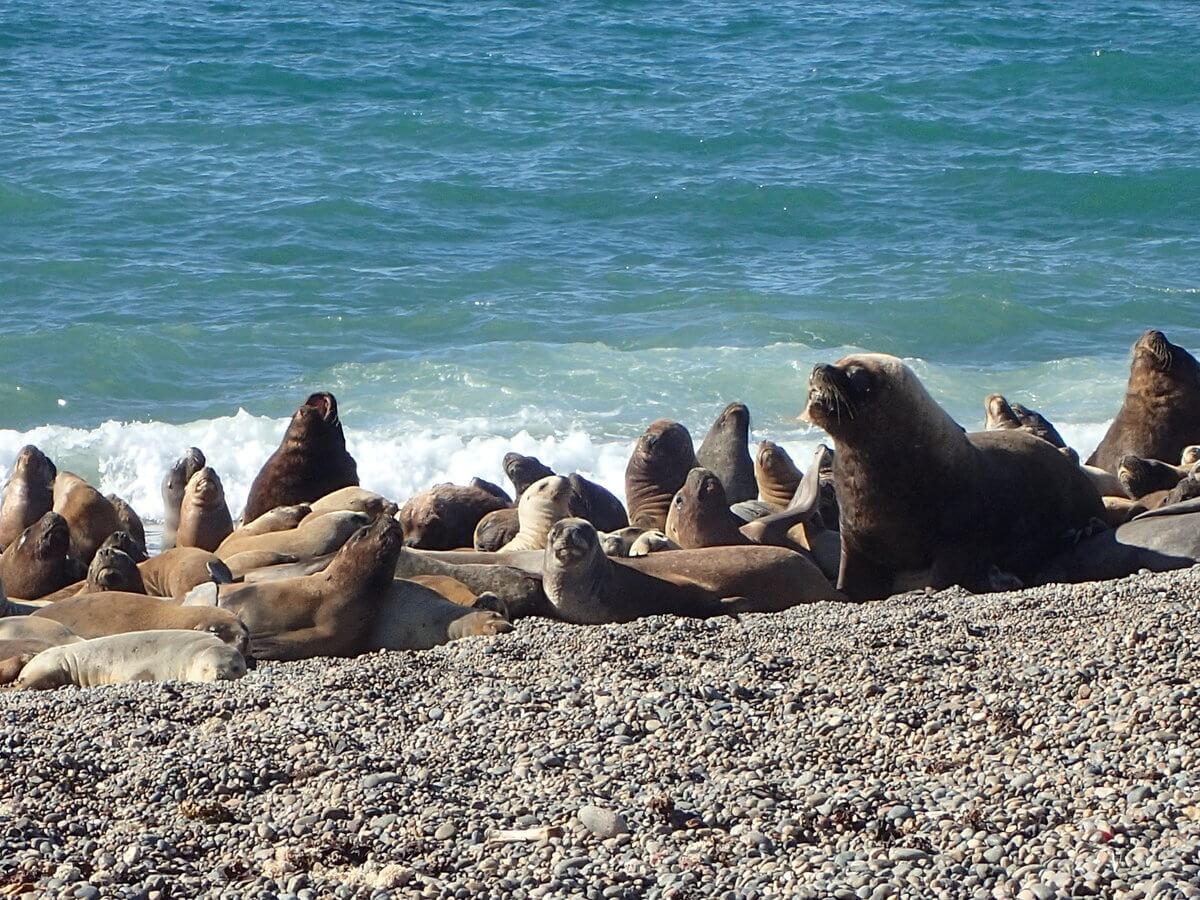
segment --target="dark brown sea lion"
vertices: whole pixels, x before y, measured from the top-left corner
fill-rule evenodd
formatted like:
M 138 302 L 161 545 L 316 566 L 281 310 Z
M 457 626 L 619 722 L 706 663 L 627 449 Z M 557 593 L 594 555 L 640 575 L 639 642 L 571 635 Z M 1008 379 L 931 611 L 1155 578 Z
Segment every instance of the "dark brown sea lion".
M 758 492 L 754 462 L 749 451 L 749 433 L 750 417 L 748 408 L 743 403 L 735 402 L 727 405 L 714 422 L 701 444 L 697 454 L 699 465 L 713 472 L 721 481 L 730 505 L 757 498 Z
M 94 557 L 88 571 L 84 591 L 90 592 L 117 591 L 131 593 L 146 593 L 146 588 L 137 563 L 126 553 L 113 547 L 102 547 Z
M 771 441 L 764 441 L 760 444 L 755 460 L 755 473 L 760 498 L 779 510 L 784 510 L 789 506 L 803 475 L 784 448 Z
M 222 560 L 211 552 L 192 547 L 176 547 L 162 553 L 138 565 L 147 592 L 152 596 L 182 600 L 187 593 L 198 585 L 211 581 L 225 583 L 233 581 L 233 575 Z
M 652 423 L 638 440 L 627 466 L 625 474 L 625 491 L 630 525 L 659 530 L 665 527 L 667 514 L 671 500 L 687 478 L 687 473 L 698 466 L 691 436 L 682 424 L 661 418 Z
M 722 480 L 714 473 L 705 468 L 695 468 L 689 474 L 684 484 L 673 498 L 667 519 L 665 531 L 666 537 L 683 549 L 746 544 L 753 543 L 740 531 L 743 521 L 730 511 Z
M 968 435 L 929 395 L 914 373 L 897 358 L 878 354 L 860 354 L 815 367 L 810 378 L 805 418 L 827 431 L 835 442 L 834 474 L 840 507 L 842 552 L 838 587 L 853 599 L 885 598 L 900 585 L 924 584 L 938 588 L 958 584 L 972 590 L 989 589 L 998 576 L 1011 575 L 1027 583 L 1042 565 L 1105 517 L 1099 494 L 1081 470 L 1047 442 L 1020 431 L 987 431 Z
M 213 553 L 233 532 L 233 524 L 220 478 L 212 468 L 206 466 L 196 473 L 187 484 L 181 504 L 176 539 L 176 547 L 196 547 Z
M 480 488 L 444 483 L 415 495 L 403 505 L 397 517 L 404 530 L 404 544 L 409 547 L 434 550 L 447 550 L 472 547 L 475 529 L 484 515 L 508 506 L 496 496 Z
M 465 563 L 440 559 L 447 554 L 404 548 L 397 561 L 395 577 L 406 579 L 421 575 L 449 577 L 461 582 L 478 595 L 494 594 L 504 602 L 509 618 L 513 620 L 532 615 L 548 615 L 549 609 L 541 582 L 541 569 L 544 550 L 528 554 L 476 554 Z M 539 558 L 531 571 L 525 564 L 527 556 Z
M 109 535 L 121 529 L 121 523 L 111 502 L 83 479 L 71 472 L 60 472 L 56 478 L 54 490 L 54 510 L 67 520 L 71 534 L 71 555 L 85 565 L 89 564 L 100 546 Z
M 86 567 L 70 555 L 70 531 L 67 520 L 53 511 L 46 513 L 35 523 L 27 528 L 0 556 L 0 580 L 10 596 L 30 600 L 36 600 L 83 579 L 86 575 Z
M 519 512 L 515 507 L 494 510 L 486 515 L 479 521 L 474 533 L 472 545 L 475 550 L 491 552 L 498 550 L 513 539 L 520 530 Z
M 572 473 L 568 477 L 573 493 L 571 504 L 572 515 L 587 519 L 600 531 L 614 531 L 626 527 L 629 523 L 626 511 L 620 500 L 604 487 L 576 473 Z
M 144 545 L 135 539 L 128 533 L 122 530 L 112 533 L 101 545 L 100 550 L 111 548 L 119 550 L 126 554 L 136 563 L 140 563 L 149 559 Z
M 502 488 L 494 483 L 478 477 L 474 477 L 469 481 L 469 486 L 479 488 L 488 492 L 507 503 L 512 504 L 514 499 Z
M 181 505 L 185 489 L 193 475 L 207 464 L 203 451 L 191 446 L 184 455 L 175 461 L 164 477 L 162 484 L 162 494 L 164 510 L 164 518 L 162 540 L 162 549 L 166 551 L 175 547 L 176 535 Z
M 1050 443 L 1056 447 L 1065 448 L 1066 444 L 1057 430 L 1044 416 L 1018 403 L 1010 403 L 1002 394 L 991 394 L 985 400 L 985 430 L 1023 430 Z
M 1200 363 L 1185 349 L 1173 344 L 1158 330 L 1146 331 L 1134 345 L 1131 370 L 1123 405 L 1096 450 L 1087 462 L 1115 474 L 1121 458 L 1128 455 L 1168 461 L 1179 459 L 1186 446 L 1200 442 Z
M 1117 477 L 1128 496 L 1136 500 L 1158 491 L 1171 491 L 1182 480 L 1188 477 L 1191 471 L 1188 467 L 1174 465 L 1159 460 L 1147 459 L 1127 454 L 1120 459 L 1117 469 Z
M 138 543 L 144 556 L 146 551 L 146 537 L 144 525 L 140 517 L 130 504 L 116 494 L 105 495 L 112 505 L 117 515 L 117 519 L 120 525 L 120 531 L 124 533 L 130 538 Z
M 508 452 L 503 459 L 503 468 L 507 476 L 514 486 L 514 497 L 519 498 L 530 485 L 544 477 L 556 474 L 552 469 L 541 462 L 537 457 L 527 456 L 513 452 Z
M 3 505 L 0 509 L 0 549 L 5 548 L 19 538 L 22 532 L 37 521 L 53 508 L 53 488 L 57 473 L 54 463 L 35 446 L 26 445 L 19 451 L 3 495 Z
M 309 396 L 292 417 L 279 448 L 272 454 L 252 483 L 243 516 L 244 522 L 249 523 L 275 507 L 315 501 L 343 487 L 359 484 L 356 462 L 346 449 L 345 439 L 334 395 L 319 391 Z

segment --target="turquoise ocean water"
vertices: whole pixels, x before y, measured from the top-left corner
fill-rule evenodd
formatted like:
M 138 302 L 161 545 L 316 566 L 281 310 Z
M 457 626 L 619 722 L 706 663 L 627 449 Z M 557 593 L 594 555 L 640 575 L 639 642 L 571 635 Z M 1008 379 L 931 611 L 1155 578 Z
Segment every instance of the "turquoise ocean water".
M 193 2 L 6 0 L 0 11 L 0 468 L 28 440 L 157 517 L 162 471 L 189 443 L 203 447 L 224 477 L 235 506 L 279 435 L 282 420 L 311 389 L 335 391 L 365 485 L 399 497 L 439 480 L 499 475 L 500 456 L 512 447 L 619 487 L 627 450 L 645 423 L 663 414 L 682 420 L 698 439 L 728 399 L 750 404 L 755 438 L 772 437 L 802 455 L 821 437 L 797 422 L 808 368 L 858 347 L 906 356 L 964 425 L 979 426 L 984 394 L 999 389 L 1048 413 L 1086 454 L 1121 401 L 1129 344 L 1150 325 L 1200 351 L 1200 4 L 1189 2 L 937 2 L 411 3 L 293 0 Z

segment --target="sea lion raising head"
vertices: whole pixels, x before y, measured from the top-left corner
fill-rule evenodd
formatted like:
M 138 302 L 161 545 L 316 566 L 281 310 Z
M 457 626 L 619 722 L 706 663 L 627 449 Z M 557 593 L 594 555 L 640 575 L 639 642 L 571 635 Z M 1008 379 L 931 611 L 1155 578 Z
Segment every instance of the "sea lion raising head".
M 176 533 L 179 521 L 181 505 L 186 487 L 192 477 L 206 465 L 206 458 L 200 449 L 191 446 L 184 455 L 175 461 L 164 477 L 162 484 L 162 493 L 164 509 L 164 521 L 162 539 L 162 550 L 168 550 L 176 546 Z
M 659 530 L 664 529 L 671 500 L 685 481 L 689 472 L 698 465 L 691 436 L 683 424 L 665 419 L 659 419 L 652 423 L 640 437 L 632 453 L 625 472 L 625 491 L 630 525 Z
M 177 547 L 198 547 L 213 553 L 233 531 L 233 525 L 220 478 L 212 468 L 206 466 L 194 474 L 186 486 L 180 510 L 176 541 Z
M 722 480 L 714 473 L 705 468 L 693 468 L 672 501 L 666 523 L 665 534 L 668 539 L 683 549 L 730 545 L 744 545 L 752 542 L 739 530 L 743 522 L 730 510 Z
M 717 418 L 702 442 L 697 454 L 699 464 L 711 471 L 720 479 L 730 504 L 756 499 L 758 492 L 754 464 L 748 449 L 750 418 L 749 409 L 739 401 L 727 405 Z
M 54 483 L 57 476 L 57 470 L 53 462 L 38 448 L 32 445 L 26 445 L 18 453 L 3 495 L 3 505 L 0 511 L 0 550 L 17 540 L 23 531 L 52 509 Z
M 66 519 L 54 512 L 47 512 L 36 522 L 27 528 L 0 556 L 0 579 L 11 596 L 29 600 L 35 600 L 83 579 L 87 569 L 78 561 L 70 556 L 70 529 Z

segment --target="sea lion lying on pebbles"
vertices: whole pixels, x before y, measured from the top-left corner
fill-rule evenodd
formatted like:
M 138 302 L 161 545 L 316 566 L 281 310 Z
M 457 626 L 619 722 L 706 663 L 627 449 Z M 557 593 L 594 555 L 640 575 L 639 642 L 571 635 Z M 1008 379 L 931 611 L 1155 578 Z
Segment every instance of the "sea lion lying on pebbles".
M 83 479 L 71 472 L 60 472 L 55 480 L 53 509 L 67 520 L 71 535 L 70 544 L 72 556 L 86 566 L 90 563 L 96 552 L 107 537 L 121 528 L 121 523 L 111 502 Z
M 508 507 L 504 501 L 483 489 L 444 483 L 415 495 L 402 505 L 397 517 L 403 528 L 405 545 L 409 547 L 432 550 L 451 550 L 473 546 L 474 532 L 481 519 L 490 512 Z
M 186 486 L 181 504 L 175 546 L 180 547 L 194 547 L 213 552 L 234 532 L 233 524 L 220 478 L 212 468 L 206 466 L 194 474 Z
M 15 680 L 24 666 L 37 654 L 49 648 L 83 640 L 60 623 L 27 615 L 0 618 L 0 685 L 8 684 Z
M 762 441 L 755 458 L 755 474 L 760 498 L 778 510 L 784 510 L 789 506 L 803 475 L 784 448 L 771 441 Z
M 343 487 L 359 485 L 356 461 L 347 451 L 336 400 L 328 391 L 311 394 L 292 416 L 279 447 L 266 462 L 252 483 L 243 516 L 244 522 L 249 523 L 275 507 L 315 501 Z
M 758 486 L 755 475 L 755 466 L 749 452 L 749 433 L 750 417 L 748 408 L 740 402 L 734 402 L 727 405 L 714 422 L 702 442 L 697 454 L 698 464 L 714 473 L 720 480 L 730 504 L 756 499 L 758 495 Z
M 557 521 L 568 516 L 573 492 L 570 480 L 561 476 L 552 475 L 541 479 L 529 486 L 521 496 L 518 506 L 519 530 L 517 535 L 496 552 L 501 553 L 544 549 L 549 528 Z
M 501 613 L 487 609 L 478 609 L 450 602 L 434 590 L 412 581 L 396 579 L 379 603 L 366 642 L 366 650 L 424 650 L 469 636 L 491 636 L 512 631 L 512 625 Z
M 57 470 L 53 462 L 36 446 L 26 444 L 18 453 L 3 494 L 3 504 L 0 508 L 0 549 L 5 548 L 18 539 L 24 530 L 35 523 L 53 507 L 53 491 Z
M 161 549 L 166 550 L 175 548 L 176 534 L 184 492 L 191 478 L 206 465 L 206 457 L 200 449 L 191 447 L 178 459 L 172 465 L 164 477 L 161 488 L 164 511 L 164 517 Z
M 411 578 L 415 576 L 440 576 L 452 578 L 464 584 L 479 596 L 492 593 L 503 601 L 508 617 L 513 621 L 526 616 L 548 614 L 548 606 L 541 582 L 541 573 L 544 551 L 512 553 L 501 556 L 494 554 L 473 554 L 465 563 L 441 558 L 460 555 L 405 549 L 398 557 L 395 574 L 397 578 Z
M 682 424 L 665 419 L 659 419 L 652 423 L 640 437 L 632 453 L 625 472 L 626 503 L 630 525 L 659 530 L 664 529 L 670 502 L 686 479 L 688 473 L 698 465 L 691 436 Z
M 0 578 L 11 596 L 35 600 L 57 591 L 86 577 L 86 567 L 78 560 L 70 556 L 70 530 L 66 519 L 52 511 L 44 514 L 37 522 L 25 529 L 16 541 L 8 546 L 0 556 Z

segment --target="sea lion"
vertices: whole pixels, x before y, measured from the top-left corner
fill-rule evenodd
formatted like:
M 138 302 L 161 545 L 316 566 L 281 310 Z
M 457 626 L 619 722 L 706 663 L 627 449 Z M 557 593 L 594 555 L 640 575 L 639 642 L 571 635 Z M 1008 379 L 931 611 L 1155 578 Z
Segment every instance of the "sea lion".
M 194 547 L 175 547 L 139 564 L 139 571 L 142 577 L 146 593 L 152 596 L 180 600 L 192 589 L 200 584 L 211 581 L 226 583 L 233 582 L 233 575 L 224 562 L 213 553 Z
M 1134 345 L 1129 379 L 1123 404 L 1099 445 L 1087 462 L 1115 474 L 1121 458 L 1128 455 L 1160 460 L 1178 460 L 1186 446 L 1200 441 L 1200 363 L 1185 349 L 1171 343 L 1161 331 L 1151 330 L 1144 333 Z
M 89 564 L 102 543 L 109 535 L 121 529 L 121 523 L 111 502 L 83 479 L 71 472 L 60 472 L 55 480 L 53 509 L 68 522 L 71 535 L 71 555 L 85 565 Z
M 838 587 L 854 600 L 888 597 L 899 585 L 923 584 L 937 588 L 958 584 L 972 590 L 990 589 L 994 568 L 1026 582 L 1047 561 L 1093 527 L 1093 520 L 1103 521 L 1104 508 L 1094 486 L 1080 470 L 1046 441 L 1015 429 L 967 434 L 930 396 L 914 373 L 900 359 L 880 354 L 858 354 L 812 369 L 804 418 L 828 432 L 835 442 L 834 474 L 840 510 L 841 558 Z
M 222 542 L 233 533 L 233 523 L 225 497 L 222 483 L 215 470 L 206 466 L 192 476 L 186 487 L 180 509 L 175 546 L 180 548 L 193 547 L 215 552 Z
M 275 507 L 315 501 L 343 487 L 359 485 L 356 461 L 347 451 L 336 400 L 330 392 L 318 392 L 309 396 L 292 417 L 279 447 L 268 459 L 252 483 L 243 517 L 247 524 Z
M 475 529 L 485 514 L 508 507 L 501 499 L 481 488 L 442 483 L 413 496 L 402 507 L 396 517 L 404 529 L 404 542 L 408 547 L 432 550 L 448 550 L 472 546 Z
M 140 546 L 142 556 L 146 556 L 146 537 L 144 524 L 140 517 L 130 504 L 122 498 L 115 494 L 109 494 L 105 496 L 112 505 L 116 514 L 121 531 Z
M 1002 394 L 991 394 L 985 400 L 985 430 L 1023 430 L 1050 443 L 1056 447 L 1065 448 L 1066 444 L 1057 430 L 1044 416 L 1018 403 L 1010 403 Z
M 478 522 L 473 535 L 472 547 L 476 550 L 487 552 L 494 552 L 510 542 L 520 532 L 520 517 L 517 509 L 513 507 L 496 510 L 488 513 Z
M 70 530 L 66 519 L 52 511 L 46 513 L 35 523 L 27 528 L 14 543 L 10 544 L 0 556 L 0 577 L 10 595 L 28 600 L 36 600 L 83 579 L 86 575 L 86 567 L 70 555 Z
M 0 619 L 0 685 L 8 684 L 15 680 L 24 666 L 37 654 L 52 647 L 83 640 L 59 623 L 26 615 Z
M 119 592 L 101 592 L 83 594 L 39 609 L 31 615 L 60 622 L 82 638 L 88 639 L 127 632 L 178 629 L 211 632 L 244 654 L 249 646 L 249 633 L 245 624 L 229 611 L 215 608 L 182 606 L 147 595 Z
M 1200 496 L 1200 471 L 1194 469 L 1187 477 L 1183 479 L 1170 491 L 1164 496 L 1158 508 L 1174 506 L 1196 498 Z
M 541 584 L 542 551 L 527 553 L 512 553 L 499 557 L 495 554 L 475 554 L 484 561 L 473 560 L 466 563 L 459 563 L 438 558 L 448 554 L 404 548 L 397 561 L 395 577 L 409 579 L 420 575 L 449 577 L 461 582 L 478 595 L 493 594 L 503 601 L 508 617 L 513 621 L 531 615 L 547 614 L 549 608 Z M 526 568 L 528 557 L 538 557 L 536 565 Z
M 714 422 L 702 442 L 697 454 L 699 465 L 714 473 L 721 481 L 730 505 L 757 498 L 759 490 L 755 475 L 755 466 L 749 452 L 749 431 L 750 417 L 748 408 L 743 403 L 735 402 L 727 405 Z
M 273 531 L 258 535 L 246 534 L 240 530 L 234 533 L 219 546 L 215 552 L 223 560 L 239 553 L 266 550 L 295 556 L 300 559 L 316 557 L 335 551 L 342 546 L 353 533 L 371 521 L 367 514 L 348 511 L 340 511 L 325 514 L 314 519 L 306 519 L 303 524 L 291 530 Z
M 471 487 L 475 487 L 484 490 L 502 500 L 507 504 L 513 504 L 513 499 L 503 488 L 496 484 L 479 477 L 473 477 L 468 484 Z
M 1200 445 L 1190 445 L 1184 449 L 1181 455 L 1181 466 L 1185 467 L 1190 469 L 1200 462 Z
M 88 687 L 137 681 L 157 681 L 214 682 L 239 678 L 246 673 L 246 661 L 239 651 L 212 634 L 180 630 L 146 630 L 91 639 L 52 648 L 39 653 L 22 670 L 14 685 L 18 689 L 48 689 L 66 685 Z
M 529 486 L 521 496 L 518 507 L 520 529 L 517 535 L 496 552 L 501 553 L 544 549 L 547 534 L 553 523 L 569 515 L 573 490 L 569 479 L 555 475 L 541 479 Z
M 684 484 L 673 498 L 667 518 L 665 536 L 683 549 L 730 545 L 742 545 L 753 543 L 740 530 L 743 521 L 730 511 L 722 479 L 706 468 L 694 468 L 688 475 Z
M 136 540 L 128 533 L 122 530 L 109 535 L 101 545 L 99 549 L 111 548 L 121 551 L 127 555 L 136 563 L 140 563 L 149 559 L 144 545 Z
M 1112 473 L 1094 466 L 1078 463 L 1078 457 L 1076 453 L 1073 457 L 1068 457 L 1073 463 L 1078 464 L 1080 469 L 1091 482 L 1102 497 L 1109 497 L 1129 499 L 1127 494 L 1118 477 Z
M 23 531 L 52 509 L 53 503 L 53 487 L 58 472 L 54 464 L 39 448 L 27 444 L 18 453 L 3 494 L 3 504 L 0 508 L 0 549 L 5 548 L 18 539 Z
M 652 553 L 684 549 L 668 538 L 665 532 L 654 529 L 649 529 L 644 531 L 634 540 L 629 549 L 628 558 L 633 559 L 646 556 Z
M 226 541 L 233 542 L 241 538 L 295 529 L 311 515 L 311 507 L 308 503 L 277 507 L 260 516 L 250 523 L 241 523 Z
M 506 475 L 514 486 L 514 497 L 519 498 L 530 485 L 542 478 L 556 474 L 552 469 L 541 462 L 537 457 L 527 456 L 513 452 L 509 452 L 504 456 L 502 465 Z
M 570 507 L 572 515 L 587 519 L 600 531 L 616 531 L 629 525 L 628 515 L 621 501 L 607 489 L 577 473 L 572 473 L 567 476 L 572 488 Z
M 218 591 L 220 609 L 236 614 L 249 628 L 253 655 L 259 659 L 295 660 L 317 656 L 352 656 L 367 650 L 373 622 L 392 584 L 403 535 L 394 518 L 383 516 L 352 534 L 325 569 L 313 575 L 271 581 L 222 586 Z
M 425 650 L 463 637 L 506 633 L 512 630 L 512 625 L 503 615 L 491 610 L 475 609 L 450 602 L 434 590 L 410 580 L 396 579 L 379 603 L 366 642 L 367 650 Z
M 650 530 L 632 525 L 612 532 L 600 534 L 601 546 L 606 556 L 618 558 L 628 558 L 632 547 L 641 536 Z
M 755 474 L 760 499 L 779 510 L 784 510 L 789 506 L 803 475 L 784 448 L 771 441 L 762 441 L 755 458 Z
M 291 554 L 285 554 L 272 551 L 252 551 L 234 554 L 224 561 L 233 577 L 234 581 L 241 580 L 250 573 L 260 570 L 282 565 L 294 564 L 300 562 L 299 558 Z
M 311 510 L 306 518 L 316 518 L 329 512 L 342 511 L 362 512 L 373 519 L 380 515 L 394 516 L 399 509 L 398 505 L 379 494 L 356 486 L 339 489 L 311 503 Z
M 1117 476 L 1123 489 L 1129 497 L 1136 500 L 1157 491 L 1170 491 L 1191 474 L 1191 469 L 1183 466 L 1177 466 L 1159 460 L 1147 459 L 1127 454 L 1120 459 L 1117 469 Z
M 603 555 L 597 532 L 585 519 L 569 518 L 558 521 L 550 531 L 544 561 L 543 586 L 554 617 L 576 624 L 600 624 L 631 621 L 644 616 L 670 614 L 700 618 L 749 612 L 781 610 L 808 601 L 844 599 L 810 563 L 791 551 L 773 547 L 722 547 L 654 554 L 637 560 L 616 560 Z
M 665 419 L 659 419 L 652 423 L 639 439 L 632 453 L 625 472 L 625 491 L 630 525 L 659 530 L 664 529 L 670 502 L 692 469 L 698 466 L 691 437 L 684 425 Z
M 435 591 L 448 601 L 461 606 L 474 607 L 478 597 L 477 593 L 457 579 L 446 576 L 430 575 L 415 575 L 405 579 L 416 583 Z
M 146 587 L 137 563 L 126 553 L 113 547 L 102 547 L 94 557 L 88 571 L 84 591 L 91 592 L 114 591 L 133 593 L 146 593 Z
M 202 451 L 191 446 L 184 455 L 175 461 L 164 477 L 161 488 L 163 501 L 164 513 L 162 540 L 162 550 L 168 550 L 174 548 L 181 505 L 185 489 L 193 475 L 206 466 L 206 458 Z

